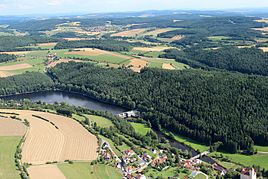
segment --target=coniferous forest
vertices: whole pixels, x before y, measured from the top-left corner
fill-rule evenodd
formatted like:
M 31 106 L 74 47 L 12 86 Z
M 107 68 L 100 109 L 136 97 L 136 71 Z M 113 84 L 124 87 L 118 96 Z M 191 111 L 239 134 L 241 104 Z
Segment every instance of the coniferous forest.
M 164 128 L 179 134 L 193 138 L 198 141 L 207 144 L 211 144 L 218 141 L 224 142 L 222 148 L 230 152 L 234 153 L 239 149 L 252 149 L 252 144 L 264 145 L 268 145 L 267 127 L 268 89 L 267 85 L 268 79 L 264 77 L 256 76 L 248 76 L 239 74 L 203 71 L 199 70 L 167 71 L 152 69 L 145 69 L 140 75 L 124 69 L 105 69 L 88 64 L 76 63 L 70 63 L 68 64 L 62 64 L 53 69 L 49 72 L 56 83 L 57 88 L 77 92 L 83 92 L 90 96 L 106 102 L 142 111 L 144 118 L 150 121 L 155 129 L 159 129 Z

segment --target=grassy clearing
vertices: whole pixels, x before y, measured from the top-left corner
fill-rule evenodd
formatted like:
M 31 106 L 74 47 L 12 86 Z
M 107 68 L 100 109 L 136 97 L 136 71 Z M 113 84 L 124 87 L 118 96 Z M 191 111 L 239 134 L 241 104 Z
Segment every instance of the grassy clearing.
M 172 59 L 167 59 L 155 58 L 149 59 L 149 57 L 146 61 L 150 62 L 149 63 L 149 67 L 154 68 L 158 68 L 162 69 L 162 67 L 164 63 L 168 63 L 172 65 L 176 70 L 182 70 L 187 68 L 191 68 L 188 65 L 178 62 Z
M 21 137 L 0 137 L 0 178 L 11 179 L 20 179 L 20 176 L 17 170 L 16 170 L 14 154 L 15 154 L 17 145 L 18 145 L 21 139 Z
M 131 122 L 132 123 L 130 123 L 135 130 L 135 131 L 141 135 L 145 136 L 145 135 L 152 129 L 148 127 L 144 124 Z
M 218 154 L 218 155 L 222 154 L 222 155 L 227 157 L 232 161 L 236 163 L 238 163 L 246 166 L 250 166 L 255 165 L 260 166 L 266 169 L 268 169 L 268 155 L 266 154 L 259 154 L 248 156 L 240 154 L 231 154 L 216 152 L 213 153 L 209 155 L 213 156 L 213 154 Z
M 254 146 L 254 149 L 257 149 L 258 152 L 268 152 L 268 146 Z
M 203 152 L 209 150 L 209 146 L 204 145 L 199 143 L 198 142 L 186 137 L 181 136 L 174 134 L 173 134 L 175 138 L 177 141 L 185 144 L 196 150 L 200 150 L 198 151 Z
M 112 126 L 114 126 L 114 124 L 108 119 L 100 116 L 90 115 L 84 115 L 88 118 L 89 118 L 90 121 L 95 122 L 96 122 L 99 127 L 108 128 Z
M 59 164 L 58 166 L 60 170 L 61 170 L 66 177 L 68 179 L 113 179 L 117 179 L 122 178 L 120 171 L 113 167 L 102 164 L 93 165 L 93 166 L 88 163 L 76 163 L 72 164 Z
M 156 58 L 157 58 L 161 55 L 165 53 L 163 52 L 148 52 L 144 54 L 145 57 Z
M 76 119 L 77 120 L 82 122 L 85 121 L 85 117 L 75 114 L 72 114 L 72 118 Z

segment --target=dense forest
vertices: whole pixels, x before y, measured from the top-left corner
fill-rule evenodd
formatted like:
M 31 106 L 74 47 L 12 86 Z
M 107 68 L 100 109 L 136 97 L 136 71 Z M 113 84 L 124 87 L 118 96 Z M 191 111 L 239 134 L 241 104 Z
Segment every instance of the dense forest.
M 25 93 L 30 92 L 38 91 L 52 88 L 53 86 L 53 82 L 47 75 L 40 73 L 35 72 L 29 73 L 30 72 L 23 74 L 5 78 L 0 78 L 0 87 L 1 85 L 0 92 L 0 96 L 8 95 Z
M 140 43 L 131 43 L 124 41 L 120 41 L 108 39 L 106 40 L 90 40 L 72 41 L 63 41 L 58 43 L 55 47 L 55 49 L 59 49 L 78 48 L 98 48 L 103 50 L 114 51 L 128 51 L 134 46 L 143 46 L 146 44 Z
M 11 61 L 16 60 L 16 56 L 14 55 L 4 54 L 0 54 L 0 63 Z
M 55 42 L 59 40 L 58 39 L 49 37 L 41 36 L 19 36 L 21 37 L 13 36 L 0 36 L 0 52 L 11 51 L 22 51 L 31 50 L 30 48 L 24 47 L 26 46 L 33 45 L 39 43 Z M 19 47 L 21 48 L 18 48 Z
M 254 74 L 268 76 L 268 70 L 267 68 L 268 64 L 268 54 L 259 49 L 255 48 L 246 48 L 228 47 L 221 48 L 214 50 L 207 50 L 191 48 L 181 51 L 173 49 L 165 51 L 167 52 L 160 57 L 170 58 L 174 58 L 178 61 L 186 63 L 194 67 L 211 67 L 219 69 L 224 69 L 230 71 L 234 71 L 249 74 Z
M 198 70 L 170 71 L 165 71 L 154 69 L 145 69 L 140 75 L 124 69 L 105 69 L 88 64 L 76 63 L 60 64 L 49 72 L 52 77 L 56 82 L 58 88 L 72 91 L 85 93 L 92 97 L 111 103 L 142 111 L 143 117 L 151 122 L 153 127 L 156 129 L 164 128 L 181 135 L 187 136 L 206 144 L 211 144 L 218 141 L 224 142 L 222 148 L 234 153 L 239 149 L 251 149 L 253 143 L 260 145 L 268 145 L 267 127 L 268 123 L 267 115 L 268 107 L 268 79 L 264 77 L 250 76 L 229 73 L 215 72 L 209 72 Z

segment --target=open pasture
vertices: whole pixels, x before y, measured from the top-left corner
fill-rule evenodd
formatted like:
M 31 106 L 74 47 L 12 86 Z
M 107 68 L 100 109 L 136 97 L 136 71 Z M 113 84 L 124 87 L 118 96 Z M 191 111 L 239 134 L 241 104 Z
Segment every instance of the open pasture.
M 132 58 L 132 57 L 120 54 L 115 52 L 111 52 L 103 50 L 97 49 L 87 48 L 84 48 L 80 49 L 76 49 L 72 51 L 69 52 L 65 51 L 55 51 L 60 57 L 65 58 L 82 58 L 101 63 L 105 63 L 120 64 L 124 63 L 128 61 Z
M 58 166 L 59 168 L 68 179 L 119 179 L 123 177 L 119 170 L 113 167 L 106 165 L 103 164 L 91 165 L 88 163 L 75 163 L 73 164 L 59 164 Z
M 18 114 L 20 118 L 26 119 L 29 121 L 30 125 L 26 139 L 22 149 L 22 162 L 25 163 L 40 164 L 44 164 L 47 162 L 54 162 L 52 161 L 62 162 L 66 160 L 85 161 L 89 161 L 93 160 L 97 158 L 97 146 L 98 148 L 97 138 L 85 129 L 77 122 L 72 119 L 66 117 L 48 113 L 32 111 L 20 110 L 7 110 L 1 109 L 0 111 L 5 112 L 14 112 Z M 35 117 L 40 116 L 41 118 Z
M 19 179 L 21 178 L 18 171 L 16 169 L 15 159 L 14 157 L 17 147 L 18 146 L 21 139 L 21 137 L 17 137 L 13 136 L 14 137 L 8 137 L 6 136 L 4 137 L 0 135 L 0 178 L 3 179 Z
M 53 179 L 51 178 L 60 179 L 66 179 L 66 178 L 61 171 L 57 166 L 58 165 L 41 165 L 39 166 L 32 166 L 28 168 L 28 172 L 31 179 Z
M 139 28 L 141 29 L 134 29 L 120 32 L 110 35 L 113 37 L 135 37 L 142 34 L 148 30 L 149 29 L 143 28 Z
M 0 66 L 0 71 L 12 71 L 16 70 L 27 69 L 32 67 L 30 64 L 26 63 L 21 63 L 23 64 L 18 64 L 7 66 Z

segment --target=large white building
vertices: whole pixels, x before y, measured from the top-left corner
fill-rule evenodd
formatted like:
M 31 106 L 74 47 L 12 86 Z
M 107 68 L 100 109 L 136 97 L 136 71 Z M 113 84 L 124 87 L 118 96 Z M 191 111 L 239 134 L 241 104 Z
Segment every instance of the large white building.
M 255 169 L 253 168 L 243 168 L 240 175 L 240 179 L 256 179 L 257 178 L 256 175 L 257 175 Z

